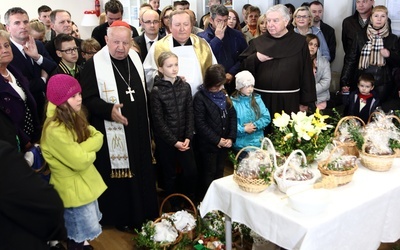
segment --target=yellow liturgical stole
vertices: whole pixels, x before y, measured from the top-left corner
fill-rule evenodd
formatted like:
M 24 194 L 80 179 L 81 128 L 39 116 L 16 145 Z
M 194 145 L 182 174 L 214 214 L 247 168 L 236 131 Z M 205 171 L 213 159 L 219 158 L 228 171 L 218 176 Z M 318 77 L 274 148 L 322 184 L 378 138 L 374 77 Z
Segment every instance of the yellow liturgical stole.
M 212 54 L 211 49 L 206 41 L 196 35 L 192 34 L 190 34 L 190 38 L 188 39 L 191 39 L 193 48 L 201 67 L 201 73 L 203 78 L 204 78 L 205 72 L 208 67 L 212 65 Z M 154 57 L 154 61 L 156 62 L 158 68 L 157 60 L 161 53 L 167 51 L 171 51 L 171 44 L 173 44 L 172 39 L 173 39 L 171 34 L 170 34 L 155 43 Z

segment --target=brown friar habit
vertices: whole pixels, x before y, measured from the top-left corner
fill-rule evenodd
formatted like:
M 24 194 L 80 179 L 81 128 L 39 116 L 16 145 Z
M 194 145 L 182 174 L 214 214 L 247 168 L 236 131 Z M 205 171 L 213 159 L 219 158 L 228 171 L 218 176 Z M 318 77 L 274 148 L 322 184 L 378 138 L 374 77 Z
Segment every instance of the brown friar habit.
M 272 116 L 277 112 L 281 113 L 283 109 L 286 113 L 297 112 L 299 109 L 299 104 L 308 105 L 316 100 L 316 89 L 314 76 L 308 46 L 304 37 L 292 31 L 290 31 L 280 38 L 274 38 L 268 33 L 253 39 L 249 46 L 241 55 L 243 62 L 243 68 L 248 70 L 255 76 L 255 91 L 260 94 L 266 106 L 269 110 Z M 259 61 L 256 54 L 257 51 L 274 59 L 263 62 Z

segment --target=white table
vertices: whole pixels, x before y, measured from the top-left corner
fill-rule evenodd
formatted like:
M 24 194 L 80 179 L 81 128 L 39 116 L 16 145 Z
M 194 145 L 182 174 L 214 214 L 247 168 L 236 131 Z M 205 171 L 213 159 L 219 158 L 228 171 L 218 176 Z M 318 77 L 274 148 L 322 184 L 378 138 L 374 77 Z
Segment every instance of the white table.
M 354 175 L 351 183 L 331 190 L 332 200 L 328 209 L 317 215 L 304 215 L 292 209 L 288 204 L 288 199 L 280 199 L 285 195 L 279 191 L 275 185 L 271 185 L 267 190 L 257 194 L 242 191 L 234 181 L 232 175 L 216 180 L 211 184 L 201 205 L 200 212 L 202 216 L 213 210 L 221 210 L 226 216 L 226 224 L 230 226 L 230 220 L 244 224 L 266 239 L 286 249 L 327 250 L 338 250 L 377 249 L 381 242 L 394 242 L 400 238 L 400 159 L 396 159 L 390 171 L 386 172 L 374 172 L 360 165 Z M 231 239 L 230 228 L 227 228 L 227 249 L 231 249 Z

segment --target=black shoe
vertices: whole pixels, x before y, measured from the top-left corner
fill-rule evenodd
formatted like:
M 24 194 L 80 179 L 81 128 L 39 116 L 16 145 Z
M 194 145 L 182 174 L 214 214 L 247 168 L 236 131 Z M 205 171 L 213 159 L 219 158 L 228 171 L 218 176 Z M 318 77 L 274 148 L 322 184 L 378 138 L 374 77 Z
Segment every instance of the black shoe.
M 123 226 L 119 225 L 114 227 L 116 228 L 116 229 L 120 231 L 130 233 L 134 233 L 134 228 L 130 226 Z
M 60 241 L 59 243 L 58 243 L 55 245 L 50 247 L 50 250 L 66 250 L 66 249 L 62 244 Z
M 84 245 L 83 248 L 83 250 L 94 250 L 94 247 L 90 245 Z

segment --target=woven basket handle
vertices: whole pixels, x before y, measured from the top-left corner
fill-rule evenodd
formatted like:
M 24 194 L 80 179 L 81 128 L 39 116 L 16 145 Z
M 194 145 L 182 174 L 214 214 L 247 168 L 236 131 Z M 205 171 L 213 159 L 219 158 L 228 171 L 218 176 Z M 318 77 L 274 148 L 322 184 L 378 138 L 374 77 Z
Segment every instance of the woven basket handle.
M 370 123 L 372 119 L 372 118 L 374 115 L 378 115 L 385 116 L 385 114 L 381 112 L 377 111 L 375 111 L 371 113 L 368 119 L 368 123 Z
M 400 124 L 400 118 L 398 116 L 394 115 L 388 115 L 387 118 L 391 118 L 394 119 L 392 118 L 396 119 Z
M 169 199 L 173 197 L 181 197 L 185 199 L 189 202 L 193 209 L 194 213 L 194 217 L 197 218 L 197 211 L 196 207 L 192 201 L 186 195 L 179 193 L 173 193 L 175 194 L 171 194 L 164 199 L 160 207 L 159 213 L 161 218 L 163 213 L 163 209 L 165 202 Z
M 336 151 L 343 147 L 344 146 L 336 146 L 335 144 L 335 146 L 331 151 L 326 159 L 323 164 L 323 167 L 326 168 L 330 161 L 332 157 L 335 152 Z
M 337 137 L 339 134 L 339 128 L 342 123 L 346 121 L 351 119 L 355 119 L 361 122 L 361 123 L 363 127 L 365 126 L 365 122 L 360 118 L 356 116 L 346 116 L 342 118 L 341 118 L 338 123 L 335 129 L 334 133 L 334 137 Z
M 261 149 L 264 149 L 264 145 L 266 141 L 268 143 L 270 147 L 272 152 L 271 153 L 273 156 L 273 161 L 274 159 L 273 165 L 276 170 L 277 166 L 277 162 L 276 155 L 276 151 L 272 142 L 269 138 L 265 137 L 264 137 L 261 143 Z
M 286 181 L 286 171 L 289 164 L 293 157 L 295 157 L 296 154 L 300 154 L 302 157 L 304 164 L 307 165 L 307 160 L 305 155 L 303 151 L 299 149 L 296 149 L 291 153 L 285 162 L 281 167 L 283 172 L 282 175 L 282 180 L 285 181 Z

